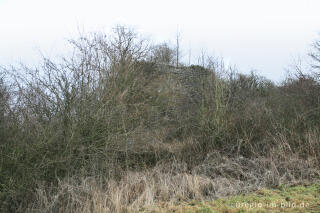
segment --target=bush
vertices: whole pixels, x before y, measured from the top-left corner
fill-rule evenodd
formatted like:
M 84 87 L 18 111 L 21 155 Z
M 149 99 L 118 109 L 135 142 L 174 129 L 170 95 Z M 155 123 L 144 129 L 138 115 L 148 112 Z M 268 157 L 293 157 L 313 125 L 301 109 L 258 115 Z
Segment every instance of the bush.
M 138 186 L 141 180 L 146 191 L 149 186 L 155 198 L 159 187 L 152 188 L 152 184 L 163 184 L 165 174 L 171 174 L 170 184 L 184 183 L 184 189 L 171 188 L 177 191 L 174 196 L 192 199 L 199 199 L 210 195 L 215 196 L 214 189 L 218 185 L 209 178 L 221 178 L 235 186 L 241 180 L 241 190 L 245 190 L 245 181 L 250 181 L 250 188 L 259 183 L 269 186 L 275 186 L 284 180 L 288 182 L 292 180 L 315 180 L 318 176 L 320 147 L 319 140 L 319 107 L 320 99 L 319 82 L 315 76 L 303 75 L 289 79 L 279 85 L 253 73 L 249 75 L 239 74 L 227 68 L 220 63 L 211 61 L 207 67 L 196 65 L 175 67 L 169 64 L 160 63 L 149 58 L 151 53 L 148 44 L 132 31 L 123 27 L 117 27 L 111 37 L 95 34 L 70 41 L 74 49 L 73 57 L 63 59 L 59 64 L 45 57 L 38 68 L 22 67 L 2 70 L 10 74 L 11 87 L 5 80 L 0 80 L 0 138 L 1 142 L 0 159 L 0 210 L 10 212 L 26 212 L 28 208 L 35 209 L 47 208 L 47 211 L 56 212 L 60 208 L 70 212 L 73 207 L 66 203 L 60 206 L 52 199 L 56 196 L 62 203 L 68 201 L 79 194 L 67 194 L 64 198 L 65 183 L 69 180 L 76 184 L 90 177 L 101 187 L 110 186 L 108 193 L 113 196 L 119 184 L 126 190 L 140 190 Z M 139 174 L 132 186 L 123 182 L 130 179 L 129 174 Z M 170 161 L 169 171 L 158 172 L 158 167 Z M 131 205 L 137 197 L 125 197 L 127 204 Z M 91 198 L 84 197 L 80 189 L 81 199 L 89 202 Z M 169 195 L 160 190 L 162 200 Z M 139 192 L 131 196 L 147 198 Z M 305 171 L 302 167 L 303 162 L 309 166 Z M 296 166 L 286 161 L 299 162 Z M 97 196 L 91 190 L 88 196 Z M 298 177 L 299 171 L 307 175 Z M 268 166 L 263 170 L 258 169 L 264 165 Z M 157 180 L 155 174 L 159 174 L 161 178 Z M 204 186 L 211 186 L 208 190 L 204 190 Z M 108 203 L 110 208 L 119 209 Z M 251 163 L 255 168 L 248 169 Z M 39 198 L 40 191 L 44 195 Z M 46 193 L 54 197 L 47 197 Z

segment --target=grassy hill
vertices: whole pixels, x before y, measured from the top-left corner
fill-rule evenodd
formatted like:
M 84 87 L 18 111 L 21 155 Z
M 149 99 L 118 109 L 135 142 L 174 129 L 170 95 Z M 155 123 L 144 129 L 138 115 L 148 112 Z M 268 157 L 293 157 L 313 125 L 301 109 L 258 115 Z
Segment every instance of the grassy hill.
M 177 67 L 159 60 L 166 57 L 156 57 L 138 37 L 124 28 L 117 28 L 113 37 L 94 35 L 70 41 L 74 49 L 74 55 L 56 62 L 44 57 L 38 67 L 29 67 L 22 65 L 18 67 L 1 68 L 0 95 L 0 208 L 1 212 L 118 212 L 135 211 L 164 203 L 195 202 L 248 193 L 263 188 L 278 187 L 284 184 L 290 184 L 320 181 L 320 86 L 319 75 L 298 73 L 277 84 L 255 74 L 245 75 L 225 66 L 223 62 L 209 58 L 205 67 L 197 65 L 188 66 L 181 64 Z

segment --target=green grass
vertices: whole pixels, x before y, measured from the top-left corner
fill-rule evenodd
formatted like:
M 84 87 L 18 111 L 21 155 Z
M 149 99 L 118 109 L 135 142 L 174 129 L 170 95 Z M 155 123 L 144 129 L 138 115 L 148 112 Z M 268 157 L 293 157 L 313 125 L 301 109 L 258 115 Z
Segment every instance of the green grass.
M 231 197 L 222 198 L 212 201 L 198 201 L 182 202 L 175 205 L 167 205 L 163 204 L 152 208 L 152 212 L 185 212 L 207 213 L 224 212 L 228 213 L 243 212 L 320 212 L 320 184 L 314 184 L 312 185 L 284 186 L 274 189 L 261 189 L 248 194 L 243 194 Z

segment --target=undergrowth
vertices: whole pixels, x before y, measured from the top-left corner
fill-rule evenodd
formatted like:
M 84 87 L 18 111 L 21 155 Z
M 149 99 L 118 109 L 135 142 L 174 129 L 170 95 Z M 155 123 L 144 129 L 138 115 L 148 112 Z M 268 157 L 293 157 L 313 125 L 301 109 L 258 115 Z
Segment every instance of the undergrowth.
M 319 181 L 320 125 L 320 92 L 319 75 L 299 73 L 280 84 L 276 84 L 254 73 L 247 75 L 237 73 L 234 69 L 224 66 L 223 62 L 209 57 L 205 66 L 173 66 L 174 51 L 168 49 L 168 45 L 151 46 L 132 31 L 122 27 L 116 27 L 113 36 L 94 34 L 70 41 L 75 54 L 56 62 L 44 57 L 38 67 L 1 67 L 0 97 L 0 210 L 4 212 L 114 212 L 137 211 L 141 208 L 163 202 L 176 202 L 190 200 L 214 199 L 224 196 L 250 192 L 261 187 L 277 187 L 282 184 Z

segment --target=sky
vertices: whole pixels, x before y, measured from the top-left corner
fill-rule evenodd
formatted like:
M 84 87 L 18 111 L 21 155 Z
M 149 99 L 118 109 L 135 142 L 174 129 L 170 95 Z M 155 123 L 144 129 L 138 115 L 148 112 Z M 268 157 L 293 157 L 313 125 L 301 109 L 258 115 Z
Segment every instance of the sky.
M 180 32 L 182 53 L 185 59 L 191 55 L 191 63 L 196 61 L 199 54 L 203 51 L 210 55 L 223 57 L 227 63 L 234 65 L 243 73 L 248 73 L 254 69 L 256 73 L 278 82 L 285 77 L 286 70 L 297 57 L 305 57 L 310 50 L 313 41 L 320 38 L 320 0 L 200 0 L 194 1 L 164 0 L 160 1 L 146 0 L 82 0 L 0 0 L 0 65 L 6 65 L 19 63 L 36 64 L 40 61 L 40 53 L 50 57 L 56 57 L 64 55 L 68 50 L 66 43 L 68 39 L 77 37 L 80 28 L 87 32 L 103 31 L 109 32 L 112 27 L 119 24 L 131 27 L 154 42 L 168 41 L 174 45 L 176 33 Z

